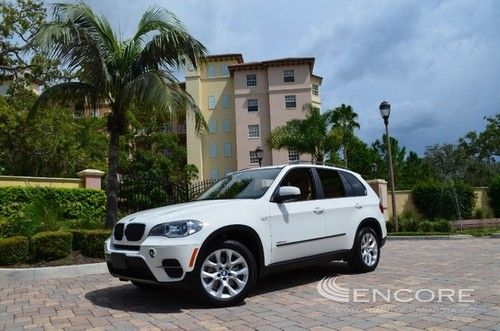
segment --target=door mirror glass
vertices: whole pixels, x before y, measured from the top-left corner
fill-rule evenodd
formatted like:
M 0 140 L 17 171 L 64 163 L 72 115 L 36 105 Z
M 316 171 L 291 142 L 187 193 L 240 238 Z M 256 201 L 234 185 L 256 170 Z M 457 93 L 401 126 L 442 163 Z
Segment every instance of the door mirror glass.
M 276 201 L 279 202 L 284 202 L 296 199 L 301 196 L 301 192 L 299 188 L 294 186 L 281 186 L 276 197 Z

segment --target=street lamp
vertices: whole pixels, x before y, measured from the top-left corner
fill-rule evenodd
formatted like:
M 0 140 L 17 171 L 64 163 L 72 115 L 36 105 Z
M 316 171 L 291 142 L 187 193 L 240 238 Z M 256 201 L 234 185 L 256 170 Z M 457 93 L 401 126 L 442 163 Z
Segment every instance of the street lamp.
M 397 233 L 399 229 L 398 224 L 396 207 L 395 190 L 394 173 L 392 161 L 392 155 L 388 127 L 389 119 L 391 108 L 390 104 L 386 101 L 384 101 L 379 105 L 380 114 L 384 120 L 386 135 L 386 142 L 388 159 L 389 167 L 389 171 L 391 186 L 392 211 L 392 213 L 394 220 L 395 230 Z
M 257 158 L 259 163 L 259 167 L 263 166 L 262 165 L 263 155 L 263 150 L 261 146 L 258 146 L 255 151 L 256 158 Z

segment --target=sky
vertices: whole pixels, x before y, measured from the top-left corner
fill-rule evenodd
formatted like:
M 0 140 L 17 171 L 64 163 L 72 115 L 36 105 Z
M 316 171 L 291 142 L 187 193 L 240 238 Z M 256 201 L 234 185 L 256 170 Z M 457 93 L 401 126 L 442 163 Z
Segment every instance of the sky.
M 311 56 L 316 58 L 314 73 L 324 78 L 321 88 L 322 110 L 331 109 L 343 103 L 350 104 L 359 115 L 360 130 L 356 134 L 369 144 L 383 135 L 384 127 L 378 108 L 381 101 L 386 100 L 391 103 L 390 132 L 406 148 L 422 154 L 427 146 L 435 144 L 452 143 L 471 130 L 481 130 L 485 125 L 483 118 L 500 112 L 500 1 L 494 0 L 407 1 L 403 0 L 386 1 L 276 0 L 87 0 L 90 6 L 107 17 L 124 39 L 130 37 L 134 32 L 141 14 L 151 5 L 159 5 L 175 13 L 183 22 L 191 34 L 205 45 L 211 54 L 228 53 L 242 53 L 245 61 L 257 61 L 285 57 Z

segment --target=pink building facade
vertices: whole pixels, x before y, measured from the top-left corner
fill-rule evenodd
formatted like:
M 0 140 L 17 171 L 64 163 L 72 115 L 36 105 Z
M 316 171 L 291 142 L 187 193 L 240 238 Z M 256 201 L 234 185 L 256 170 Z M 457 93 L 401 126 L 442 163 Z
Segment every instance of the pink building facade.
M 271 150 L 266 143 L 271 130 L 293 119 L 305 118 L 306 112 L 302 109 L 305 104 L 310 103 L 319 108 L 321 107 L 320 94 L 319 88 L 323 79 L 313 74 L 314 58 L 286 58 L 276 60 L 236 64 L 229 67 L 230 73 L 234 80 L 234 100 L 235 108 L 237 169 L 259 166 L 252 152 L 260 145 L 264 150 L 262 165 L 273 165 L 286 163 L 299 160 L 310 160 L 310 155 L 298 155 L 296 151 L 278 150 Z

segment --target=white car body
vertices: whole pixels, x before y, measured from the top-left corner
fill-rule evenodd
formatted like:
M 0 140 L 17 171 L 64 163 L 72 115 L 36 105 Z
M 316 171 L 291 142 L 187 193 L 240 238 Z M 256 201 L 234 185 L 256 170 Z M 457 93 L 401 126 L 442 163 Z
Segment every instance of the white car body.
M 105 253 L 111 273 L 120 279 L 144 282 L 161 283 L 182 281 L 195 267 L 198 254 L 214 236 L 223 234 L 225 229 L 251 229 L 257 235 L 259 252 L 255 252 L 260 274 L 264 274 L 268 268 L 289 262 L 337 252 L 346 253 L 352 249 L 356 234 L 362 222 L 369 220 L 374 227 L 378 227 L 377 233 L 382 246 L 387 235 L 385 220 L 380 208 L 380 199 L 365 181 L 359 175 L 344 169 L 315 165 L 296 164 L 276 167 L 264 167 L 258 169 L 275 168 L 281 170 L 264 195 L 256 199 L 205 200 L 173 205 L 139 212 L 125 217 L 117 223 L 124 225 L 125 231 L 130 224 L 144 224 L 145 228 L 139 240 L 131 241 L 124 234 L 120 241 L 112 235 L 105 243 Z M 366 195 L 337 198 L 327 198 L 304 201 L 278 203 L 271 200 L 285 174 L 296 168 L 322 169 L 340 171 L 354 175 L 366 187 Z M 177 238 L 170 238 L 159 236 L 147 236 L 151 229 L 158 224 L 178 220 L 196 220 L 204 223 L 201 230 L 189 236 Z M 121 271 L 113 267 L 112 254 L 125 256 L 127 266 L 137 265 L 135 272 Z M 140 271 L 145 266 L 150 270 L 154 278 L 141 276 Z M 165 259 L 177 260 L 179 265 L 172 266 L 168 263 L 164 263 Z M 170 268 L 176 268 L 177 272 L 173 277 L 166 272 Z

